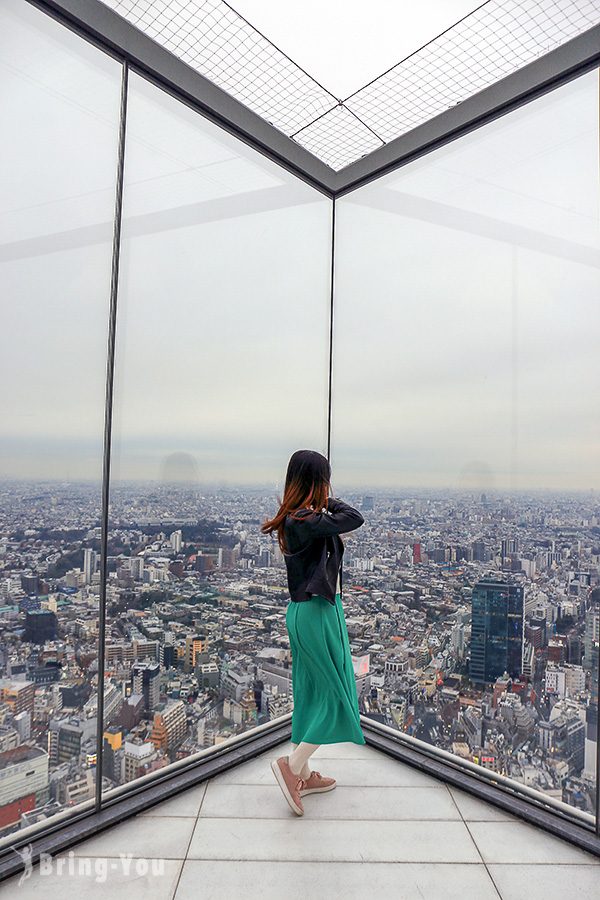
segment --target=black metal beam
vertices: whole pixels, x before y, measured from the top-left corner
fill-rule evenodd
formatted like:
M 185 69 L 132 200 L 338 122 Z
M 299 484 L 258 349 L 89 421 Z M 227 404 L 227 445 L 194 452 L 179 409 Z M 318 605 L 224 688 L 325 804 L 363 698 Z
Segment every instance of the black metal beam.
M 327 458 L 331 463 L 331 437 L 332 403 L 333 361 L 333 339 L 334 305 L 335 269 L 335 254 L 336 202 L 334 197 L 332 203 L 331 233 L 330 250 L 331 254 L 330 265 L 330 288 L 329 321 L 329 347 L 328 394 L 327 401 L 328 405 L 327 416 Z
M 596 782 L 595 780 L 596 796 L 595 810 L 596 818 L 596 833 L 600 841 L 600 708 L 598 708 L 600 704 L 600 648 L 599 646 L 598 667 L 595 674 L 592 667 L 591 677 L 593 678 L 596 674 L 598 691 L 597 696 L 596 715 L 597 719 L 596 724 L 596 757 L 595 764 Z M 586 731 L 586 739 L 587 737 L 587 729 Z
M 108 579 L 108 550 L 111 454 L 112 442 L 112 419 L 114 384 L 115 348 L 122 217 L 128 86 L 128 65 L 125 61 L 123 65 L 121 88 L 114 217 L 107 349 L 104 422 L 102 488 L 101 526 L 99 615 L 98 644 L 97 732 L 96 773 L 96 808 L 100 809 L 102 797 L 103 762 L 105 648 L 107 583 Z
M 328 196 L 332 196 L 333 170 L 299 144 L 162 46 L 99 0 L 26 0 L 31 4 L 48 13 L 79 34 L 132 66 L 224 129 Z
M 365 184 L 517 108 L 567 82 L 600 64 L 600 24 L 588 30 L 474 95 L 337 172 L 333 184 L 336 196 L 340 196 Z

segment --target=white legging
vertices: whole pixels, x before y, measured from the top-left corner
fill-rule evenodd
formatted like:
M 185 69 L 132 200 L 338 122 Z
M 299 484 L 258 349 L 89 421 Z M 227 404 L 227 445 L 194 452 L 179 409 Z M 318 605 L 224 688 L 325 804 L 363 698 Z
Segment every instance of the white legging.
M 308 778 L 311 770 L 308 765 L 308 760 L 311 755 L 320 745 L 304 742 L 298 744 L 292 743 L 293 750 L 289 755 L 288 759 L 290 767 L 293 773 L 298 775 L 303 778 Z

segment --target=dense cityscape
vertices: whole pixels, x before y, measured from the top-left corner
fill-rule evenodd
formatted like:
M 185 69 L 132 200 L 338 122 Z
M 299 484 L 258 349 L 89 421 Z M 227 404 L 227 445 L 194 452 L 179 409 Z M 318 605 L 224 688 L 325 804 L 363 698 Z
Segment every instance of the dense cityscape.
M 365 526 L 344 537 L 343 601 L 354 662 L 361 714 L 592 815 L 595 807 L 600 609 L 600 504 L 594 493 L 570 494 L 411 490 L 336 493 L 363 511 Z M 277 490 L 241 488 L 205 489 L 131 482 L 112 488 L 107 563 L 104 710 L 102 730 L 102 786 L 105 792 L 292 711 L 292 667 L 285 621 L 288 596 L 284 560 L 275 539 L 261 534 L 259 525 L 277 510 Z M 94 797 L 97 767 L 100 564 L 100 486 L 92 483 L 6 481 L 0 484 L 0 836 L 5 836 Z

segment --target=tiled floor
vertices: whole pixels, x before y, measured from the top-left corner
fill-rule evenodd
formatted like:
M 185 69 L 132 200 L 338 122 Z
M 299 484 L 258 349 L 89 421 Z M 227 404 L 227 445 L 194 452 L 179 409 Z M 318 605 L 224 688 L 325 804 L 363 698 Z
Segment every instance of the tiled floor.
M 107 888 L 132 900 L 227 900 L 339 898 L 361 898 L 368 895 L 413 900 L 562 900 L 576 890 L 578 900 L 600 897 L 600 860 L 570 845 L 392 759 L 371 748 L 347 743 L 322 746 L 312 758 L 312 767 L 337 778 L 335 791 L 304 797 L 305 815 L 300 819 L 290 811 L 271 772 L 268 759 L 289 752 L 287 743 L 74 847 L 72 851 L 50 861 L 44 875 L 36 865 L 32 875 L 19 886 L 19 875 L 0 884 L 0 898 L 94 900 Z M 162 870 L 149 871 L 152 859 L 162 860 Z M 57 871 L 60 857 L 65 871 Z

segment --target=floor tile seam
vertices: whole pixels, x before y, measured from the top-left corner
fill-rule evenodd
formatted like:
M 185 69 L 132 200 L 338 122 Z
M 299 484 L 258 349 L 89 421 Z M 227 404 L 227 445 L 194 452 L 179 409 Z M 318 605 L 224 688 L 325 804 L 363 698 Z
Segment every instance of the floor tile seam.
M 188 855 L 191 845 L 196 827 L 197 821 L 197 817 L 194 825 L 191 830 L 190 836 L 185 854 L 182 859 L 178 877 L 177 877 L 175 885 L 173 890 L 170 896 L 170 900 L 174 900 L 179 886 L 184 867 L 185 861 L 188 857 Z M 203 797 L 206 792 L 206 788 L 203 793 Z
M 494 813 L 502 815 L 502 813 L 510 817 L 505 819 L 499 818 L 485 819 L 475 818 L 469 815 L 465 815 L 462 811 L 453 791 L 453 786 L 449 785 L 445 785 L 452 800 L 458 812 L 465 823 L 481 823 L 504 822 L 509 824 L 519 822 L 515 816 L 501 809 L 496 808 L 485 800 L 476 799 L 481 803 L 489 807 Z
M 196 815 L 196 820 L 200 817 L 202 809 L 208 790 L 209 785 L 211 780 L 209 778 L 204 784 L 204 790 L 203 790 L 199 806 Z
M 415 817 L 393 818 L 370 817 L 350 818 L 343 816 L 329 816 L 313 817 L 305 814 L 303 817 L 305 821 L 318 822 L 376 822 L 382 824 L 390 822 L 432 823 L 436 822 L 449 823 L 462 823 L 459 818 L 434 817 L 426 818 Z M 242 821 L 294 821 L 291 817 L 285 815 L 275 816 L 230 816 L 205 814 L 198 817 L 198 821 L 203 820 L 216 820 L 229 821 L 233 820 Z
M 89 857 L 91 859 L 109 859 L 120 860 L 122 856 L 115 856 L 110 853 L 100 853 L 92 849 L 86 850 L 86 852 L 77 852 L 76 848 L 72 847 L 69 851 L 54 854 L 52 858 L 67 858 L 66 853 L 73 851 L 72 859 L 84 859 Z M 138 854 L 131 854 L 131 859 L 136 860 L 140 859 L 155 860 L 181 861 L 185 860 L 186 856 L 180 855 L 168 855 L 164 853 L 160 855 L 152 855 L 148 853 Z M 125 854 L 126 858 L 130 858 L 129 854 Z M 185 852 L 189 852 L 189 847 Z
M 433 790 L 443 790 L 445 786 L 410 784 L 412 785 L 391 785 L 386 782 L 379 784 L 360 785 L 360 787 L 369 788 L 387 789 L 394 788 L 427 788 Z M 229 780 L 215 783 L 217 784 L 255 787 L 253 786 L 268 787 L 273 786 L 268 782 L 256 782 L 234 781 Z M 337 787 L 356 787 L 356 783 L 344 783 L 337 780 Z
M 501 868 L 519 867 L 524 868 L 537 867 L 541 868 L 556 867 L 583 868 L 594 870 L 599 868 L 598 864 L 585 862 L 568 862 L 554 863 L 550 862 L 502 863 L 494 863 L 447 861 L 428 861 L 435 866 L 446 866 L 461 865 Z M 170 862 L 210 862 L 223 863 L 228 862 L 230 858 L 198 857 L 175 858 L 171 857 L 155 857 L 147 855 L 141 856 L 132 855 L 132 861 L 139 859 L 155 860 L 166 859 Z M 328 865 L 339 860 L 299 860 L 287 859 L 283 860 L 249 859 L 245 857 L 237 861 L 252 863 L 273 862 L 285 863 L 294 862 L 312 862 L 319 865 Z M 383 864 L 394 865 L 418 865 L 422 861 L 389 861 L 367 860 L 348 860 L 352 862 L 366 862 L 379 865 Z M 90 857 L 108 860 L 120 861 L 120 856 L 103 855 L 102 857 Z M 345 859 L 338 862 L 346 862 Z M 56 854 L 58 859 L 60 854 Z M 34 863 L 34 873 L 36 868 Z
M 406 785 L 392 785 L 386 784 L 385 787 L 390 790 L 421 790 L 442 791 L 447 789 L 446 785 L 440 784 L 430 784 L 420 785 L 416 784 Z M 268 788 L 274 790 L 278 788 L 277 783 L 262 783 L 216 782 L 212 779 L 206 784 L 212 784 L 216 787 L 225 786 L 238 786 Z M 382 785 L 376 785 L 344 784 L 338 782 L 337 787 L 366 790 L 379 789 Z M 171 798 L 166 798 L 165 802 Z
M 174 900 L 180 883 L 186 859 L 184 858 L 179 861 L 179 871 L 175 880 L 175 884 L 173 889 L 169 895 L 169 900 Z
M 349 864 L 362 865 L 366 864 L 379 865 L 393 865 L 398 866 L 409 865 L 454 866 L 471 866 L 486 869 L 485 864 L 477 861 L 467 860 L 444 861 L 419 858 L 403 860 L 397 860 L 389 859 L 381 860 L 358 858 L 313 859 L 281 858 L 274 858 L 264 857 L 253 859 L 238 856 L 226 857 L 189 857 L 183 862 L 196 862 L 229 863 L 233 862 L 264 863 L 274 864 L 299 863 L 314 865 Z
M 134 818 L 153 818 L 176 819 L 197 819 L 199 815 L 193 813 L 188 815 L 184 814 L 160 813 L 154 813 L 150 811 L 137 814 Z
M 242 821 L 251 821 L 255 819 L 258 821 L 287 821 L 291 822 L 300 819 L 313 822 L 324 821 L 346 822 L 358 825 L 364 821 L 370 821 L 384 824 L 388 822 L 405 822 L 429 824 L 433 822 L 441 822 L 451 824 L 466 824 L 463 819 L 427 818 L 390 819 L 374 818 L 367 819 L 352 817 L 331 817 L 326 819 L 312 818 L 308 816 L 299 817 L 294 815 L 284 816 L 262 816 L 258 817 L 248 816 L 230 816 L 214 815 L 208 816 L 198 816 L 198 820 L 205 819 L 217 820 L 228 822 L 232 820 Z
M 585 867 L 593 869 L 597 869 L 600 867 L 600 863 L 588 862 L 549 862 L 491 862 L 486 864 L 486 866 L 501 867 L 517 866 L 522 867 L 530 867 L 534 866 L 547 867 L 565 866 L 574 867 Z
M 484 861 L 484 865 L 584 865 L 600 867 L 600 857 L 596 857 L 594 854 L 582 847 L 572 843 L 558 834 L 550 833 L 534 823 L 518 820 L 515 822 L 503 820 L 502 821 L 470 820 L 470 824 L 475 825 L 522 825 L 533 829 L 544 837 L 552 838 L 561 842 L 568 848 L 585 854 L 593 858 L 593 861 L 587 862 L 574 861 L 572 862 L 544 862 L 536 863 L 512 862 Z M 473 840 L 478 847 L 476 839 L 472 836 Z M 468 828 L 469 823 L 465 822 Z
M 484 867 L 491 884 L 498 895 L 502 899 L 502 897 L 493 877 L 489 870 L 478 845 L 474 838 L 472 833 L 453 792 L 448 784 L 446 784 L 447 789 L 450 796 L 473 843 Z
M 341 821 L 398 822 L 406 821 L 415 822 L 457 822 L 466 821 L 458 817 L 436 816 L 422 817 L 417 815 L 400 817 L 392 816 L 387 817 L 373 816 L 348 817 L 343 815 L 325 815 L 316 818 L 306 817 L 312 821 Z M 202 819 L 221 819 L 225 820 L 238 819 L 243 821 L 254 820 L 265 821 L 278 820 L 292 820 L 287 815 L 226 815 L 201 812 L 197 815 L 193 814 L 187 815 L 155 814 L 149 813 L 139 814 L 139 818 L 150 819 L 181 819 L 186 820 L 190 819 L 196 821 Z M 468 820 L 477 824 L 489 823 L 491 820 Z

